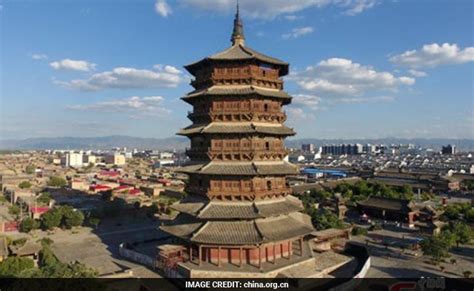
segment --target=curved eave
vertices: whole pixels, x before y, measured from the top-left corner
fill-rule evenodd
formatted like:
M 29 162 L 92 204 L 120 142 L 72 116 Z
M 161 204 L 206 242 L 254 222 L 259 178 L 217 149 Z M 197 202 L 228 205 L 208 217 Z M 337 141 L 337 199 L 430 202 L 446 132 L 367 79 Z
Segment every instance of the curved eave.
M 195 164 L 184 166 L 176 170 L 176 172 L 187 174 L 218 175 L 221 176 L 276 176 L 297 175 L 299 171 L 298 167 L 286 162 L 216 162 L 212 161 L 208 163 Z
M 221 88 L 217 86 L 214 86 L 209 88 L 192 91 L 185 96 L 180 99 L 192 105 L 193 104 L 192 100 L 200 97 L 204 97 L 225 98 L 229 96 L 245 96 L 250 97 L 255 96 L 267 98 L 272 98 L 282 100 L 284 105 L 290 104 L 292 99 L 292 98 L 287 92 L 279 90 L 273 90 L 260 88 L 253 86 L 241 86 L 233 88 Z
M 206 65 L 210 62 L 232 62 L 251 61 L 255 61 L 260 63 L 269 64 L 276 66 L 280 68 L 279 73 L 280 76 L 284 76 L 288 74 L 289 70 L 289 65 L 288 63 L 272 57 L 266 55 L 256 51 L 248 47 L 240 45 L 234 45 L 232 47 L 196 62 L 183 67 L 194 76 L 198 68 Z
M 296 134 L 293 129 L 285 126 L 263 126 L 252 124 L 248 124 L 240 125 L 238 124 L 226 125 L 215 123 L 210 124 L 192 125 L 180 130 L 176 135 L 186 136 L 190 136 L 198 134 L 261 134 L 277 136 L 292 136 Z

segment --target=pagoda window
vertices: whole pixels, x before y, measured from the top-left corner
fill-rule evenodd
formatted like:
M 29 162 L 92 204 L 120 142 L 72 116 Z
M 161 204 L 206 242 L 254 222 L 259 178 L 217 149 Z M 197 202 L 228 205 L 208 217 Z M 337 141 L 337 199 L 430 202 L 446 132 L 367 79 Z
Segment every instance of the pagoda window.
M 269 142 L 265 142 L 265 149 L 268 150 L 270 149 L 270 143 Z
M 264 111 L 267 112 L 268 112 L 269 106 L 268 104 L 264 104 Z
M 272 188 L 272 182 L 271 181 L 267 181 L 267 190 L 271 190 Z

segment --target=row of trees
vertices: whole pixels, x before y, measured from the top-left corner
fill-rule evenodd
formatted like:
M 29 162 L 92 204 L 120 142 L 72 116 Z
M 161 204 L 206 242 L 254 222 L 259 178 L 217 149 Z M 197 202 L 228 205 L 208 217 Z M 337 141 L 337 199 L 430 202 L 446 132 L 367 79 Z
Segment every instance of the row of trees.
M 306 199 L 308 199 L 314 202 L 321 202 L 334 197 L 334 193 L 339 193 L 347 200 L 355 202 L 365 199 L 370 196 L 377 196 L 389 198 L 407 199 L 410 200 L 414 197 L 413 191 L 411 187 L 407 185 L 399 188 L 390 187 L 379 183 L 369 183 L 363 180 L 352 184 L 344 183 L 338 184 L 334 189 L 316 190 L 312 190 Z
M 474 207 L 472 207 L 470 203 L 455 203 L 453 204 L 449 204 L 445 209 L 445 211 L 443 215 L 445 219 L 451 221 L 456 220 L 461 221 L 474 222 Z
M 414 196 L 412 187 L 408 185 L 405 185 L 401 187 L 390 187 L 386 185 L 378 183 L 370 183 L 366 181 L 362 180 L 353 184 L 343 183 L 337 185 L 332 192 L 335 193 L 341 193 L 344 198 L 355 202 L 366 199 L 369 196 L 378 196 L 388 198 L 392 198 L 412 200 Z
M 465 244 L 470 243 L 474 236 L 474 234 L 470 226 L 462 222 L 455 222 L 444 228 L 439 235 L 434 235 L 426 239 L 421 242 L 421 247 L 424 254 L 432 257 L 435 262 L 438 262 L 442 259 L 449 256 L 449 251 L 455 246 L 459 247 L 460 244 Z
M 96 271 L 80 263 L 65 264 L 59 261 L 54 255 L 51 249 L 50 245 L 52 241 L 48 239 L 43 239 L 42 244 L 42 248 L 40 255 L 38 267 L 35 267 L 33 259 L 21 257 L 10 257 L 0 263 L 0 277 L 40 278 L 90 278 L 98 276 Z
M 32 218 L 26 218 L 21 222 L 20 227 L 21 232 L 29 232 L 32 230 L 37 229 L 41 227 L 44 230 L 49 230 L 58 227 L 69 229 L 76 226 L 81 226 L 84 221 L 84 214 L 79 210 L 75 210 L 70 206 L 61 206 L 52 209 L 42 215 L 41 220 L 36 220 Z
M 329 210 L 325 209 L 318 209 L 314 207 L 314 204 L 320 201 L 313 196 L 306 195 L 301 197 L 304 207 L 306 213 L 311 217 L 312 223 L 317 230 L 322 230 L 330 228 L 343 228 L 344 226 L 343 222 L 333 213 Z

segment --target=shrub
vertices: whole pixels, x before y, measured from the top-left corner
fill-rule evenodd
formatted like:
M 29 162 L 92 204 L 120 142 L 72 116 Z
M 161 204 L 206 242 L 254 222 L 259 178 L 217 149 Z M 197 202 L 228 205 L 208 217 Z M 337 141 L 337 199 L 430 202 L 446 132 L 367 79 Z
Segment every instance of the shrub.
M 48 192 L 44 192 L 37 198 L 37 202 L 43 204 L 49 204 L 51 199 L 51 194 Z
M 0 276 L 7 277 L 19 277 L 21 273 L 25 271 L 26 270 L 34 268 L 34 262 L 32 259 L 24 257 L 8 257 L 7 259 L 0 263 Z
M 32 230 L 38 229 L 40 226 L 40 222 L 32 218 L 29 217 L 24 219 L 23 220 L 20 225 L 20 231 L 23 232 L 28 233 Z
M 48 186 L 57 187 L 63 187 L 67 185 L 67 183 L 65 179 L 61 177 L 57 176 L 51 176 L 48 182 Z
M 32 184 L 28 181 L 21 181 L 23 182 L 19 183 L 18 187 L 21 189 L 26 189 L 31 188 Z
M 360 227 L 354 227 L 352 231 L 352 235 L 358 236 L 361 235 L 366 235 L 368 234 L 368 230 L 366 228 Z

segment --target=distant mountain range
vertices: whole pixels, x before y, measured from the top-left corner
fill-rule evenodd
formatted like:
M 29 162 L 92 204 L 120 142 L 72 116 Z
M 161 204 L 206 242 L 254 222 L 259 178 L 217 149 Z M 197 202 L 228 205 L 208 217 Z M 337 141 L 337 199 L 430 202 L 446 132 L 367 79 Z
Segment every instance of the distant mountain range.
M 122 147 L 142 149 L 181 150 L 189 146 L 189 140 L 183 137 L 155 138 L 145 138 L 126 136 L 106 136 L 104 137 L 68 137 L 46 138 L 33 138 L 18 140 L 0 140 L 0 149 L 5 150 L 30 150 L 37 149 L 41 150 L 48 149 L 81 149 L 85 150 L 90 149 L 99 149 L 103 150 L 118 147 Z M 469 151 L 474 151 L 474 139 L 445 139 L 441 138 L 431 139 L 412 139 L 390 138 L 384 138 L 382 139 L 354 139 L 350 140 L 346 139 L 288 139 L 286 143 L 288 147 L 298 148 L 305 143 L 312 143 L 318 146 L 326 144 L 356 143 L 367 144 L 365 143 L 378 144 L 414 144 L 426 148 L 431 148 L 435 150 L 440 150 L 442 145 L 455 144 L 460 150 Z

